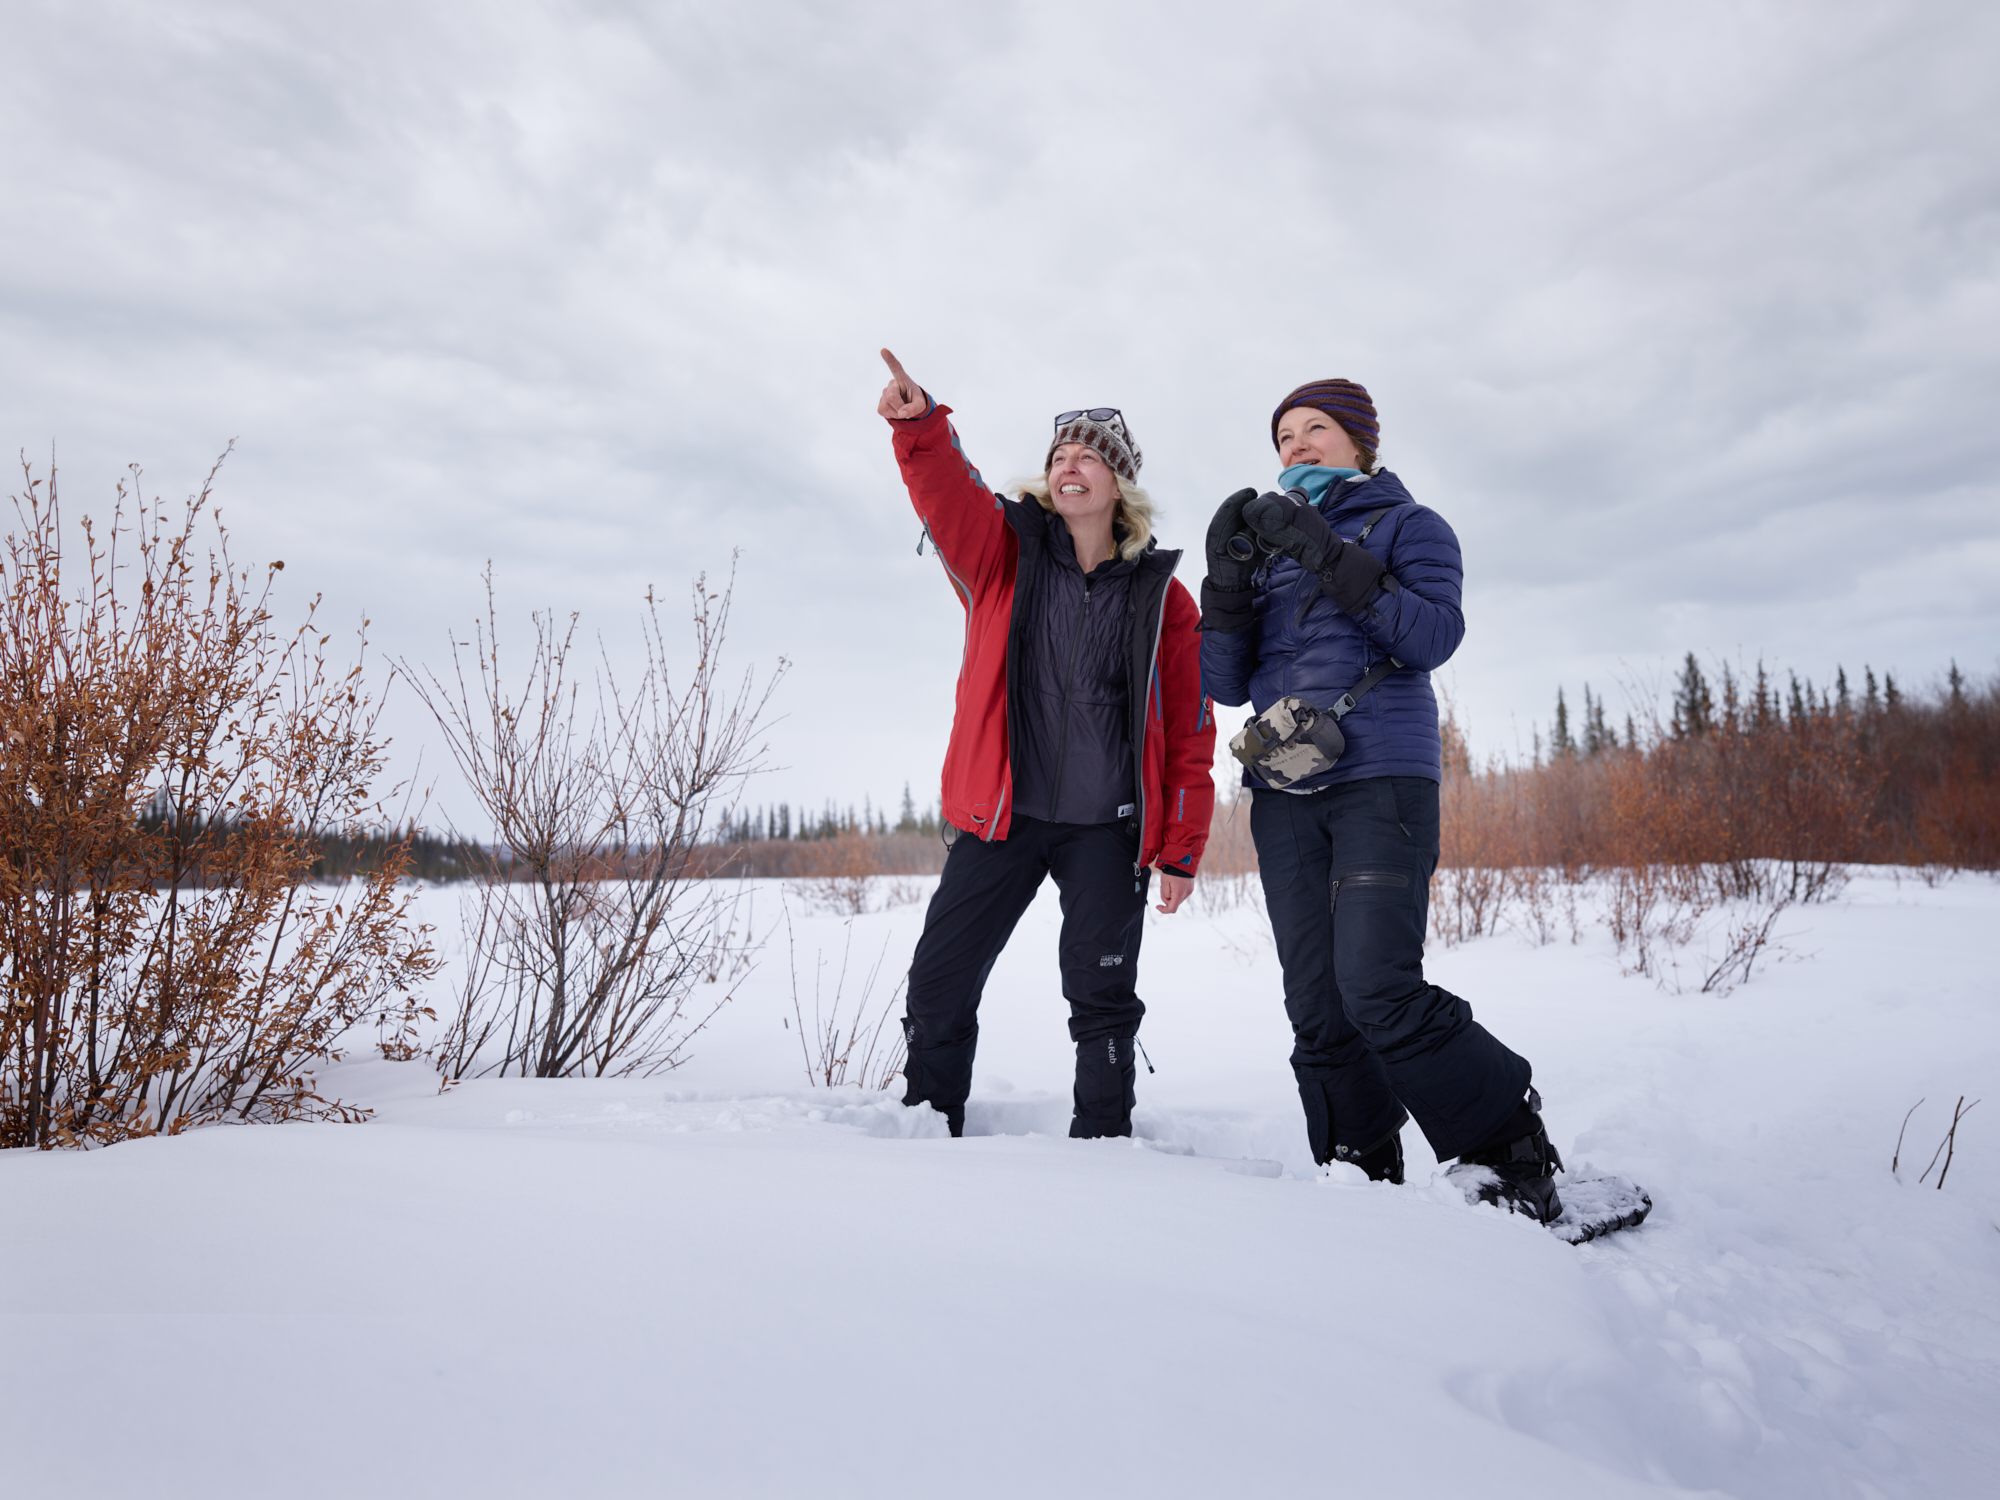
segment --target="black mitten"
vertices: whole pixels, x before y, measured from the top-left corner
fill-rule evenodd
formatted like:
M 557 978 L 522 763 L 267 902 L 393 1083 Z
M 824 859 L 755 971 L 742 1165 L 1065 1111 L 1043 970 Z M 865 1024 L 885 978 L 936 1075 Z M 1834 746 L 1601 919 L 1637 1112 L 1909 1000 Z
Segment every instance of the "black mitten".
M 1243 508 L 1243 517 L 1274 551 L 1298 560 L 1309 572 L 1319 573 L 1333 552 L 1343 545 L 1317 510 L 1294 495 L 1266 492 L 1250 500 Z
M 1249 629 L 1255 624 L 1255 594 L 1252 588 L 1229 591 L 1221 590 L 1212 579 L 1204 579 L 1201 588 L 1201 631 L 1217 633 L 1238 633 Z
M 1383 564 L 1363 547 L 1343 542 L 1316 509 L 1293 496 L 1266 493 L 1249 502 L 1244 509 L 1245 520 L 1276 550 L 1295 559 L 1318 576 L 1323 591 L 1342 609 L 1351 613 L 1361 611 L 1383 587 L 1387 575 Z
M 1238 491 L 1225 500 L 1215 514 L 1208 529 L 1205 547 L 1208 581 L 1218 593 L 1229 594 L 1250 589 L 1258 559 L 1253 548 L 1249 557 L 1239 557 L 1228 548 L 1230 541 L 1244 531 L 1243 510 L 1245 503 L 1255 498 L 1255 490 L 1246 488 Z
M 1336 542 L 1336 552 L 1318 572 L 1322 589 L 1339 608 L 1350 613 L 1360 613 L 1385 585 L 1388 575 L 1382 562 L 1361 546 Z

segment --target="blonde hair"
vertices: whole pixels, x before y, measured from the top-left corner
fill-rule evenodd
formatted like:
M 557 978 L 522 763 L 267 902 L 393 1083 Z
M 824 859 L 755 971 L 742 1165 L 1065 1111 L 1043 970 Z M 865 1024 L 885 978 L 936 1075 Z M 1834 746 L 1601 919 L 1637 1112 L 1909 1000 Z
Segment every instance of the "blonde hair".
M 1118 544 L 1118 556 L 1128 561 L 1143 553 L 1152 539 L 1155 514 L 1155 506 L 1146 490 L 1114 473 L 1120 498 L 1113 520 L 1115 533 L 1122 529 L 1123 534 Z M 1033 497 L 1045 511 L 1056 513 L 1045 472 L 1039 477 L 1015 481 L 1013 488 L 1023 495 Z

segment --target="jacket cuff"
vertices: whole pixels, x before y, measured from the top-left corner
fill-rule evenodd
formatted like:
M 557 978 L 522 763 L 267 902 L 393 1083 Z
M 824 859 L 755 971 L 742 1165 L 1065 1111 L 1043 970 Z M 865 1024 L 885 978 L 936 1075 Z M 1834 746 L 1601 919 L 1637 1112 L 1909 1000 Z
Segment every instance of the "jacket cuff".
M 938 408 L 935 399 L 925 390 L 924 395 L 927 403 L 925 411 L 914 418 L 891 418 L 892 425 L 902 427 L 912 427 L 924 421 L 934 414 Z
M 1211 581 L 1204 579 L 1201 588 L 1201 630 L 1222 633 L 1238 633 L 1248 630 L 1255 622 L 1254 589 L 1231 590 L 1227 591 L 1217 588 Z

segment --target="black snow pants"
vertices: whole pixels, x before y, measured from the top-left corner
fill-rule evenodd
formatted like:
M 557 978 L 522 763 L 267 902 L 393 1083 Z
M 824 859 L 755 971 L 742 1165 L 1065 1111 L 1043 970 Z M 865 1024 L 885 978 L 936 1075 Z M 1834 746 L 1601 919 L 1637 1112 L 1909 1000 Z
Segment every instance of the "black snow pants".
M 1422 777 L 1376 777 L 1302 794 L 1253 790 L 1252 831 L 1284 980 L 1286 1005 L 1296 1038 L 1292 1058 L 1313 1154 L 1320 1163 L 1362 1155 L 1380 1144 L 1412 1114 L 1439 1160 L 1447 1160 L 1485 1145 L 1512 1120 L 1530 1082 L 1531 1066 L 1476 1022 L 1466 1001 L 1424 980 L 1422 966 L 1429 883 L 1439 854 L 1439 787 Z
M 908 1045 L 906 1106 L 927 1102 L 946 1115 L 953 1135 L 961 1133 L 978 1032 L 977 1011 L 989 972 L 1046 875 L 1054 875 L 1063 914 L 1059 953 L 1063 992 L 1071 1007 L 1070 1034 L 1078 1052 L 1071 1137 L 1130 1136 L 1135 1077 L 1132 1042 L 1145 1009 L 1134 990 L 1150 871 L 1134 873 L 1137 833 L 1125 822 L 1093 825 L 1048 822 L 1016 815 L 1006 839 L 987 842 L 968 832 L 953 843 L 910 968 L 905 1029 Z

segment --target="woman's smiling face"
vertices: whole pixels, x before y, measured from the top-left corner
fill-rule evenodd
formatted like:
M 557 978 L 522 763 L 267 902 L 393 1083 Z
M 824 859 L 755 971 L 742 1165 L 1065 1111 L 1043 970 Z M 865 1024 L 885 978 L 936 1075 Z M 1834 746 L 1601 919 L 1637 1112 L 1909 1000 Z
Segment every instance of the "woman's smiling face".
M 1360 453 L 1351 436 L 1328 414 L 1314 407 L 1298 406 L 1288 411 L 1279 419 L 1277 441 L 1281 467 L 1305 464 L 1357 469 L 1361 467 Z
M 1116 473 L 1095 449 L 1084 443 L 1071 442 L 1058 445 L 1052 452 L 1048 474 L 1049 494 L 1056 510 L 1074 530 L 1078 523 L 1108 517 L 1115 511 L 1119 498 Z

